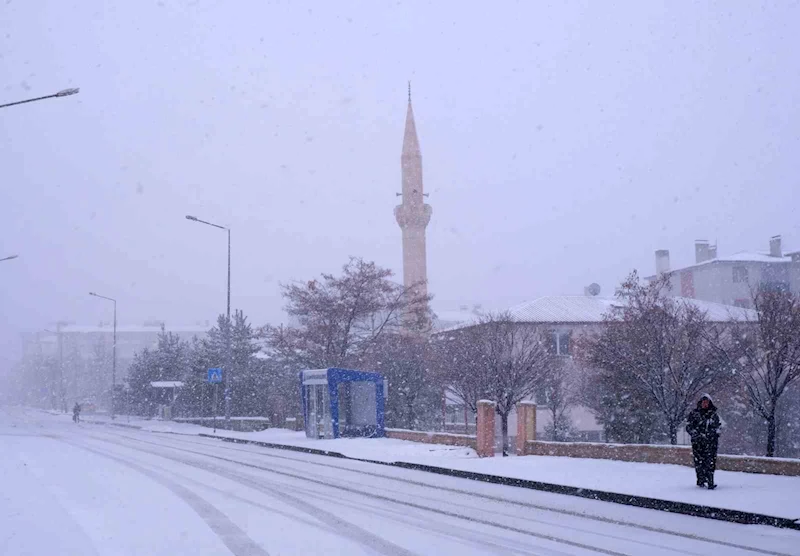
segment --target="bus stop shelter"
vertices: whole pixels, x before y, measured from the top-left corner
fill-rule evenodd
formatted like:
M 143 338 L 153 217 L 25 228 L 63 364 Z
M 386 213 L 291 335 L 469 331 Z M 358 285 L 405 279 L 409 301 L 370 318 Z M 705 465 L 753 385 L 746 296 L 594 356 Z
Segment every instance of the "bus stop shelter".
M 172 406 L 175 402 L 178 396 L 179 389 L 183 387 L 184 383 L 180 381 L 155 381 L 150 383 L 151 387 L 164 392 L 169 392 L 169 397 L 165 399 L 164 395 L 160 397 L 161 404 L 160 402 L 158 409 L 158 417 L 164 420 L 172 420 Z
M 384 413 L 388 383 L 380 373 L 336 368 L 323 369 L 305 370 L 300 372 L 301 388 L 306 436 L 310 438 L 371 437 L 385 437 Z

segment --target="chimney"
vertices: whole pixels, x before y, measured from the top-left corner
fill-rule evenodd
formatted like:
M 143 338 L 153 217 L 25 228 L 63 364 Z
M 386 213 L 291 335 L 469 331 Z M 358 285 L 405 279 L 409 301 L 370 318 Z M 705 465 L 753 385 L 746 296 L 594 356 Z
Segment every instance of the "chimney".
M 657 275 L 661 275 L 670 271 L 670 257 L 669 250 L 664 249 L 660 249 L 655 252 L 656 267 L 656 271 Z
M 770 238 L 770 256 L 775 257 L 782 257 L 781 235 L 777 235 Z
M 709 240 L 696 240 L 695 244 L 696 264 L 702 263 L 709 260 Z
M 717 258 L 717 246 L 716 242 L 713 246 L 709 246 L 708 257 L 709 261 Z

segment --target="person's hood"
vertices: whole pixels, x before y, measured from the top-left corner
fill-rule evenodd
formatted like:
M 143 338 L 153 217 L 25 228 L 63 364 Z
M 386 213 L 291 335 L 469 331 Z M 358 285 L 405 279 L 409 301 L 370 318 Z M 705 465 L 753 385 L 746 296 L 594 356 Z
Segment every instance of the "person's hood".
M 701 408 L 702 402 L 706 398 L 709 402 L 709 406 L 708 410 L 716 410 L 716 407 L 713 400 L 712 396 L 706 393 L 703 393 L 698 401 L 697 405 L 697 409 L 703 410 L 702 406 Z

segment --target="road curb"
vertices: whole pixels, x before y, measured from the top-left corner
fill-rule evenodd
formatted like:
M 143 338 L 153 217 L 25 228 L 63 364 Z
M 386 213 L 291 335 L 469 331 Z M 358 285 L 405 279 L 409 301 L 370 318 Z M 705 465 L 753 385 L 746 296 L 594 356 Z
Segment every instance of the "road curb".
M 778 528 L 800 530 L 800 520 L 723 508 L 611 492 L 501 476 L 406 462 L 387 462 L 347 456 L 338 452 L 302 447 L 200 433 L 196 436 L 215 439 L 238 444 L 249 444 L 268 448 L 285 450 L 408 469 L 488 483 L 579 497 L 588 499 L 668 512 L 672 513 L 749 525 L 766 525 Z
M 210 434 L 200 433 L 196 435 L 197 436 L 208 438 L 212 438 L 228 442 L 236 443 L 257 445 L 262 447 L 292 451 L 337 458 L 342 459 L 358 460 L 358 458 L 352 458 L 338 452 L 323 450 L 290 445 L 270 443 L 261 441 L 233 438 Z
M 138 430 L 142 430 L 142 426 L 131 425 L 129 424 L 112 422 L 92 420 L 88 419 L 81 419 L 80 423 L 84 423 L 98 425 L 108 425 Z

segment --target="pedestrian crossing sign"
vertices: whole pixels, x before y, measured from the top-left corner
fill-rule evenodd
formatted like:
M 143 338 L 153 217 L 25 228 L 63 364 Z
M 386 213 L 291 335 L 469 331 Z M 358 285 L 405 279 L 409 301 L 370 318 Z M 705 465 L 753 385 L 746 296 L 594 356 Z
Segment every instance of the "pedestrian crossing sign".
M 208 375 L 207 382 L 211 384 L 222 383 L 222 368 L 208 368 Z

